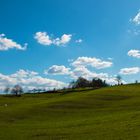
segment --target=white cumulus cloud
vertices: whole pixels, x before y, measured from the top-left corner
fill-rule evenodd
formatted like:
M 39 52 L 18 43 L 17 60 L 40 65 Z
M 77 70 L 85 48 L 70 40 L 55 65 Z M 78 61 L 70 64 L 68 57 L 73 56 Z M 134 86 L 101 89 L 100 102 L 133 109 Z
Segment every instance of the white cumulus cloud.
M 117 84 L 116 76 L 109 75 L 108 73 L 98 73 L 94 71 L 93 71 L 89 68 L 85 67 L 89 65 L 94 67 L 98 69 L 103 68 L 109 67 L 113 64 L 111 63 L 113 62 L 109 63 L 111 61 L 103 61 L 99 59 L 95 58 L 81 57 L 78 58 L 74 61 L 72 61 L 72 66 L 75 66 L 71 68 L 68 68 L 63 65 L 54 65 L 49 68 L 50 69 L 45 70 L 45 74 L 60 75 L 64 75 L 69 76 L 70 79 L 74 79 L 75 80 L 79 78 L 80 77 L 86 78 L 88 80 L 92 80 L 94 78 L 98 78 L 106 81 L 107 83 L 112 85 Z M 123 80 L 122 81 L 123 83 L 127 83 Z
M 25 90 L 37 88 L 42 89 L 46 89 L 61 88 L 65 86 L 66 86 L 68 85 L 63 82 L 51 79 L 45 78 L 41 76 L 36 72 L 27 70 L 22 70 L 22 69 L 13 74 L 7 75 L 5 75 L 0 73 L 0 90 L 4 89 L 7 86 L 11 87 L 17 84 L 21 85 Z
M 76 66 L 74 67 L 81 66 L 91 66 L 98 69 L 103 69 L 104 68 L 111 67 L 113 63 L 110 61 L 104 61 L 100 59 L 93 57 L 78 57 L 72 64 L 72 66 Z
M 119 73 L 123 75 L 129 75 L 136 74 L 140 72 L 140 68 L 138 67 L 133 67 L 129 68 L 125 68 L 121 69 Z
M 92 80 L 94 78 L 98 78 L 104 80 L 109 84 L 113 84 L 111 85 L 117 84 L 116 78 L 112 76 L 108 75 L 110 74 L 104 73 L 98 73 L 91 71 L 85 67 L 83 66 L 79 66 L 81 67 L 77 67 L 71 72 L 71 76 L 73 79 L 77 79 L 78 77 L 82 77 L 88 79 L 88 80 Z M 121 82 L 126 83 L 124 81 Z
M 46 46 L 54 45 L 59 46 L 63 46 L 70 42 L 72 37 L 72 35 L 70 34 L 64 34 L 59 38 L 53 38 L 48 35 L 47 32 L 36 32 L 34 37 L 38 42 L 39 43 Z
M 68 44 L 66 43 L 70 42 L 72 35 L 70 34 L 65 34 L 60 37 L 62 38 L 57 38 L 53 40 L 53 44 L 54 44 L 58 46 Z
M 135 57 L 136 58 L 140 58 L 140 50 L 131 50 L 129 51 L 128 52 L 128 56 Z
M 50 38 L 48 34 L 45 32 L 37 32 L 34 37 L 38 42 L 39 43 L 43 45 L 47 45 L 47 46 L 52 44 L 53 42 Z
M 45 74 L 49 74 L 58 75 L 65 75 L 70 74 L 70 70 L 72 70 L 70 68 L 66 68 L 66 67 L 62 65 L 58 66 L 59 65 L 55 65 L 51 66 L 48 70 L 45 70 Z
M 16 42 L 11 39 L 9 39 L 4 35 L 6 34 L 0 34 L 0 51 L 5 51 L 10 49 L 14 49 L 14 48 L 18 50 L 26 50 L 27 46 L 27 43 L 24 44 L 24 46 L 22 46 Z

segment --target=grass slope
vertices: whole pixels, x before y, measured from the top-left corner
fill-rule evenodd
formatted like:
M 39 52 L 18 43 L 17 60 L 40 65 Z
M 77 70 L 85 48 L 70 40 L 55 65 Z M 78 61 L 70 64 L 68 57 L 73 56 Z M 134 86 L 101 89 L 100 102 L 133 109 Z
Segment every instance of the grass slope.
M 132 139 L 136 140 L 140 139 L 140 85 L 125 85 L 127 86 L 114 87 L 88 91 L 71 93 L 67 94 L 39 94 L 25 95 L 21 97 L 6 97 L 0 96 L 0 140 L 132 140 Z M 6 108 L 5 104 L 9 105 Z

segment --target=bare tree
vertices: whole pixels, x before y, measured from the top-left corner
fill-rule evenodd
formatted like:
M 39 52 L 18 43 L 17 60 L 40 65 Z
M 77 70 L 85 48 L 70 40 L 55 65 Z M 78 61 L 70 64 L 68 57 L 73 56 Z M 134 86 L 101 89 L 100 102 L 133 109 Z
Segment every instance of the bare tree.
M 116 76 L 116 80 L 118 83 L 118 85 L 120 85 L 122 80 L 122 77 L 119 75 Z
M 10 87 L 7 86 L 4 90 L 4 93 L 8 94 L 10 91 Z
M 23 90 L 21 86 L 20 85 L 16 85 L 12 88 L 11 93 L 17 96 L 21 96 L 21 95 L 23 92 Z

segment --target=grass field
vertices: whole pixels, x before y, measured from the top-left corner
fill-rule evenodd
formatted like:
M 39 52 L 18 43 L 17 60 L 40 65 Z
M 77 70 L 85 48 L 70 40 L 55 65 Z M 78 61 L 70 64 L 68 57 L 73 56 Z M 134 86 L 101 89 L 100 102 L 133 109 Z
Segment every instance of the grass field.
M 125 86 L 113 87 L 81 92 L 75 92 L 67 94 L 27 94 L 20 97 L 6 97 L 0 96 L 0 140 L 139 140 L 140 138 L 140 85 L 127 85 Z

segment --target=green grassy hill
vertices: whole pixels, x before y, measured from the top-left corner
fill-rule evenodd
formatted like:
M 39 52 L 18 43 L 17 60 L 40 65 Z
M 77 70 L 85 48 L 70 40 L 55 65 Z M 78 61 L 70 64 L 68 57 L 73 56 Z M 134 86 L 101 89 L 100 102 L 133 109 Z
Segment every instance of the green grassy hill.
M 140 85 L 127 85 L 125 86 L 113 87 L 81 92 L 75 92 L 67 94 L 28 94 L 21 97 L 6 97 L 0 96 L 0 140 L 133 140 L 140 140 Z

